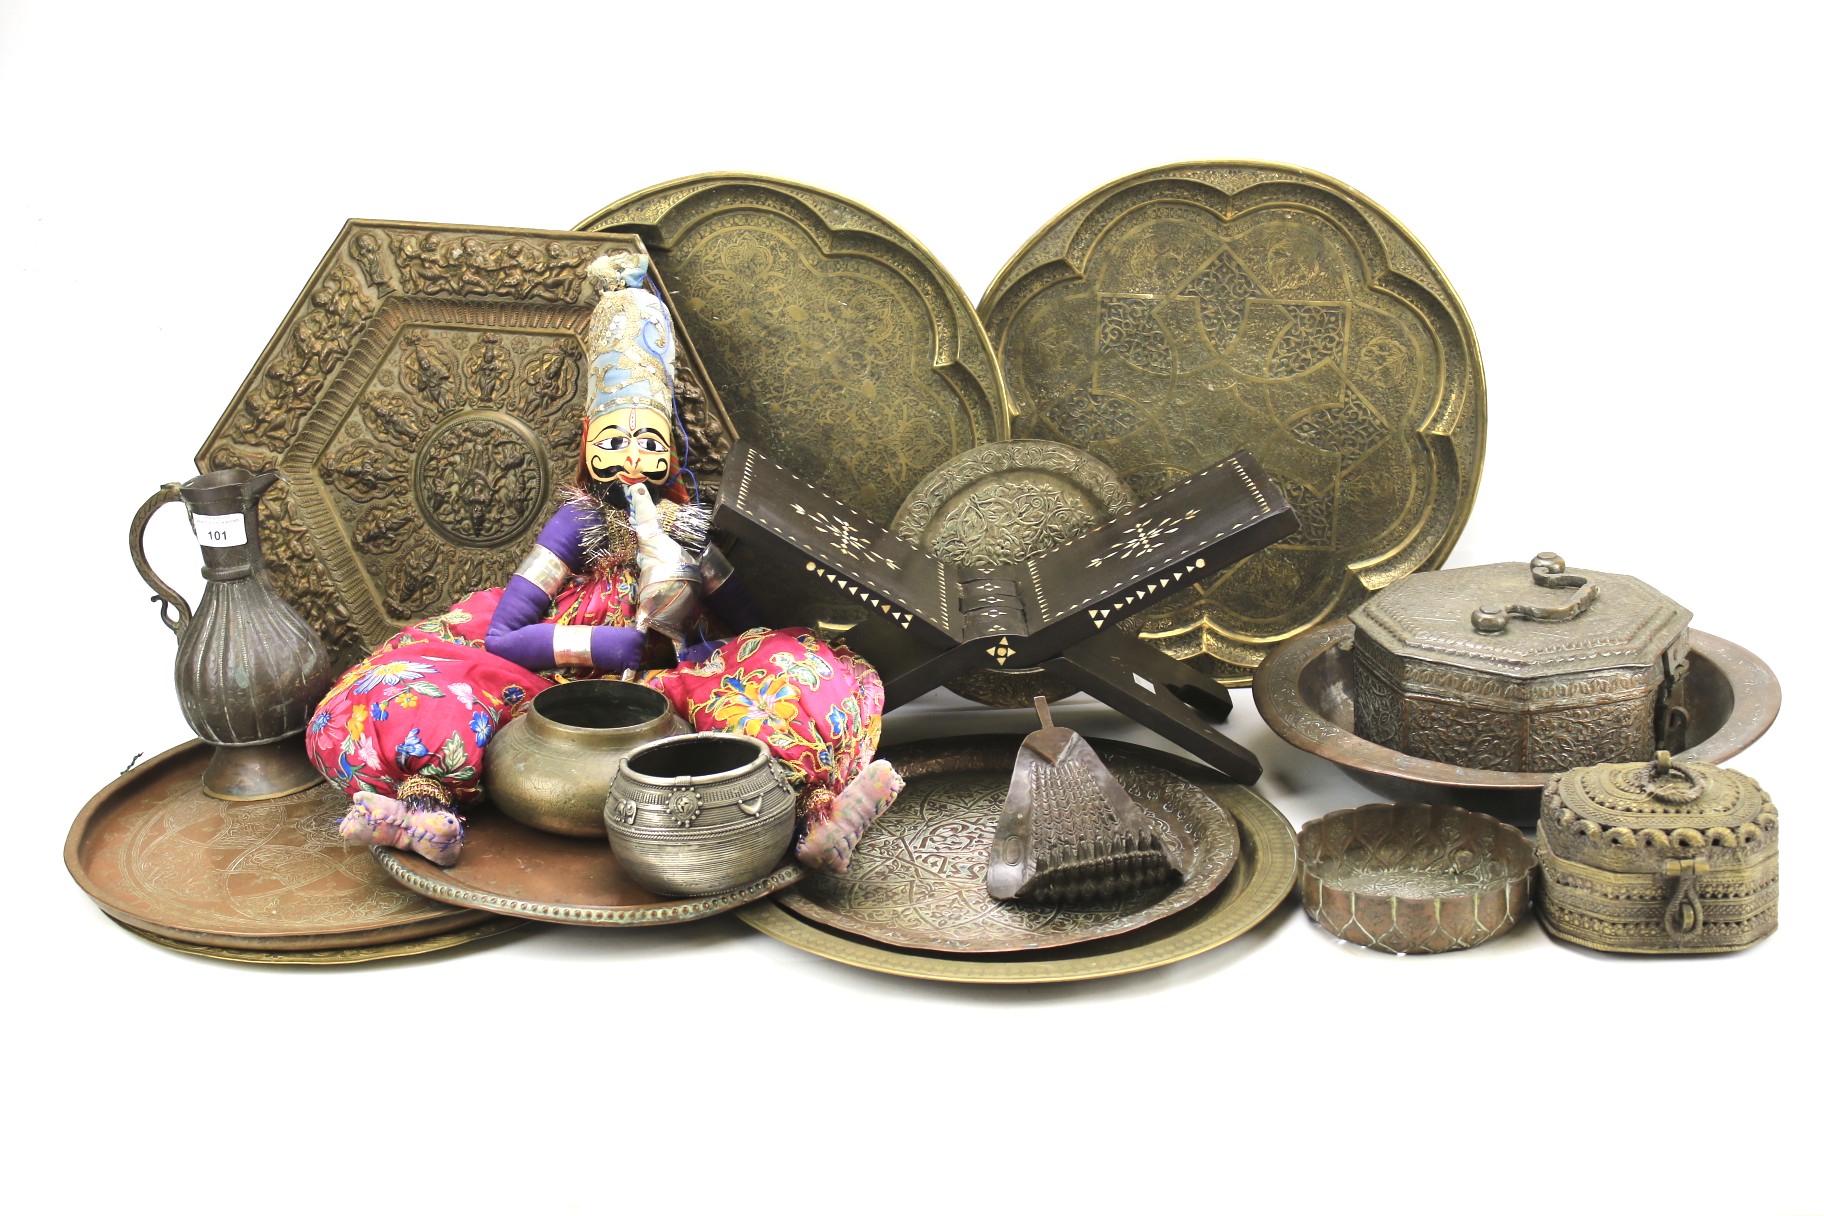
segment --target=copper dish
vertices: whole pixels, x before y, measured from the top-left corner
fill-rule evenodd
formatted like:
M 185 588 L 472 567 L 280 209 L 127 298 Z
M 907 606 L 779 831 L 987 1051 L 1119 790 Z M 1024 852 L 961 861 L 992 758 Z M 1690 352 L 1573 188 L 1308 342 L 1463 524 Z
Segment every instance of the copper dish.
M 1265 921 L 1285 900 L 1294 885 L 1296 863 L 1293 830 L 1279 811 L 1250 789 L 1225 782 L 1213 770 L 1182 758 L 1127 745 L 1097 744 L 1109 748 L 1104 758 L 1122 752 L 1138 752 L 1219 800 L 1233 818 L 1240 843 L 1234 869 L 1213 894 L 1180 912 L 1118 936 L 1051 949 L 993 954 L 964 955 L 930 952 L 883 945 L 802 919 L 770 899 L 739 909 L 736 915 L 753 928 L 804 951 L 855 967 L 906 977 L 970 984 L 1032 984 L 1071 981 L 1134 973 L 1178 962 L 1229 943 Z
M 1519 830 L 1487 815 L 1450 806 L 1411 804 L 1375 804 L 1332 812 L 1303 826 L 1298 835 L 1299 882 L 1307 916 L 1338 938 L 1387 953 L 1436 953 L 1473 947 L 1506 933 L 1527 910 L 1534 859 L 1531 845 Z
M 1213 794 L 1155 761 L 1161 753 L 1096 738 L 1091 745 L 1161 837 L 1171 840 L 1184 861 L 1184 880 L 1170 889 L 1148 891 L 1118 902 L 1066 907 L 994 899 L 985 888 L 988 860 L 1022 735 L 992 735 L 929 741 L 883 750 L 907 782 L 891 809 L 864 834 L 845 874 L 814 874 L 778 902 L 805 919 L 892 946 L 956 954 L 996 953 L 1054 948 L 1124 934 L 1193 905 L 1219 887 L 1237 861 L 1239 842 L 1232 817 Z
M 229 802 L 207 796 L 200 783 L 212 749 L 194 739 L 124 773 L 89 800 L 71 827 L 63 856 L 73 878 L 108 915 L 164 946 L 246 961 L 351 962 L 441 948 L 513 926 L 480 910 L 450 908 L 395 885 L 365 849 L 340 839 L 335 825 L 348 806 L 346 796 L 330 785 L 261 801 Z
M 730 891 L 678 899 L 656 894 L 636 884 L 615 857 L 608 841 L 565 837 L 538 831 L 484 806 L 469 814 L 463 850 L 456 864 L 444 869 L 418 855 L 376 846 L 373 851 L 387 873 L 413 891 L 437 901 L 531 920 L 602 927 L 628 927 L 695 920 L 721 913 L 791 886 L 803 873 L 789 858 L 761 879 Z
M 1259 668 L 1254 688 L 1255 703 L 1268 725 L 1291 745 L 1339 764 L 1366 787 L 1396 801 L 1448 803 L 1494 814 L 1510 820 L 1531 822 L 1538 814 L 1542 790 L 1552 774 L 1475 769 L 1413 757 L 1367 741 L 1353 733 L 1353 682 L 1350 653 L 1343 644 L 1353 640 L 1354 625 L 1339 619 L 1279 645 Z M 1781 700 L 1779 682 L 1769 667 L 1751 652 L 1716 636 L 1690 630 L 1690 670 L 1686 676 L 1689 747 L 1676 758 L 1716 765 L 1740 753 L 1764 734 L 1777 715 Z

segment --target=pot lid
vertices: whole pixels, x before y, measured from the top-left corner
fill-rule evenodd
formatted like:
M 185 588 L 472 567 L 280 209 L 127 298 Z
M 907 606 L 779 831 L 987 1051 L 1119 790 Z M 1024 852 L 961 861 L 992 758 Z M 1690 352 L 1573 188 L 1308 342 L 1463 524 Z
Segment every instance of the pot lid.
M 1764 829 L 1777 825 L 1777 814 L 1757 782 L 1741 773 L 1701 763 L 1675 761 L 1663 750 L 1650 762 L 1598 765 L 1572 770 L 1559 781 L 1559 826 L 1569 827 L 1583 820 L 1604 828 L 1675 830 L 1732 829 L 1751 822 Z
M 1644 582 L 1624 575 L 1567 568 L 1559 555 L 1541 552 L 1529 563 L 1502 563 L 1414 574 L 1382 591 L 1350 615 L 1361 641 L 1364 636 L 1391 654 L 1525 679 L 1654 664 L 1680 640 L 1692 613 Z

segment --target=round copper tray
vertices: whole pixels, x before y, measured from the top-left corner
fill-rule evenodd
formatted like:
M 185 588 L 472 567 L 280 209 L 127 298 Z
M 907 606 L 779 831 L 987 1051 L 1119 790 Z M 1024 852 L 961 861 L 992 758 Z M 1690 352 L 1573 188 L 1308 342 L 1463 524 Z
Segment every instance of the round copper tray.
M 491 917 L 468 928 L 427 938 L 372 946 L 306 951 L 258 950 L 203 946 L 170 938 L 122 923 L 122 928 L 154 944 L 176 952 L 223 961 L 265 965 L 344 965 L 394 959 L 441 951 L 525 929 L 529 922 L 502 917 Z
M 335 831 L 348 799 L 328 783 L 288 796 L 252 802 L 227 802 L 204 795 L 199 781 L 213 750 L 198 740 L 178 746 L 124 773 L 89 800 L 71 827 L 64 851 L 65 864 L 78 883 L 110 917 L 165 944 L 228 952 L 305 954 L 354 952 L 399 946 L 398 953 L 417 953 L 470 940 L 467 930 L 501 924 L 483 910 L 455 909 L 399 888 L 363 847 L 347 845 Z
M 413 853 L 375 846 L 373 853 L 388 875 L 418 893 L 436 901 L 530 920 L 603 927 L 629 927 L 697 920 L 727 911 L 793 885 L 804 873 L 795 863 L 785 862 L 765 878 L 733 890 L 700 897 L 672 898 L 655 894 L 636 884 L 616 860 L 607 841 L 557 836 L 528 827 L 485 805 L 469 814 L 464 845 L 457 863 L 445 869 Z
M 1160 753 L 1101 739 L 1090 743 L 1162 837 L 1176 842 L 1184 859 L 1184 880 L 1172 889 L 1104 906 L 1067 908 L 993 899 L 984 888 L 987 863 L 1022 735 L 993 735 L 913 744 L 884 751 L 908 783 L 891 809 L 862 836 L 846 874 L 813 874 L 777 901 L 804 919 L 896 947 L 957 954 L 994 953 L 1057 948 L 1127 933 L 1193 905 L 1218 887 L 1234 866 L 1240 845 L 1233 820 L 1209 792 L 1151 761 Z
M 1275 733 L 1298 748 L 1337 763 L 1368 788 L 1396 801 L 1449 803 L 1495 814 L 1519 822 L 1536 820 L 1542 788 L 1552 774 L 1479 770 L 1413 757 L 1367 741 L 1353 733 L 1353 679 L 1349 653 L 1340 646 L 1353 638 L 1354 625 L 1339 619 L 1278 646 L 1259 669 L 1254 686 L 1255 705 Z M 1738 754 L 1763 735 L 1777 715 L 1781 700 L 1779 681 L 1765 663 L 1745 649 L 1711 634 L 1690 630 L 1690 668 L 1686 680 L 1689 738 L 1697 741 L 1677 758 L 1716 765 Z
M 1171 964 L 1222 946 L 1263 922 L 1293 890 L 1296 868 L 1293 830 L 1280 812 L 1250 789 L 1225 782 L 1211 769 L 1177 757 L 1140 748 L 1123 748 L 1147 753 L 1149 760 L 1200 787 L 1232 815 L 1239 838 L 1239 855 L 1231 874 L 1213 894 L 1181 912 L 1119 936 L 1052 949 L 988 955 L 941 954 L 881 945 L 802 919 L 769 899 L 736 912 L 747 925 L 796 948 L 848 965 L 893 975 L 960 983 L 1025 984 L 1072 981 L 1132 973 Z
M 1273 644 L 1344 612 L 1401 576 L 1441 565 L 1467 521 L 1484 452 L 1485 392 L 1479 351 L 1465 311 L 1435 261 L 1385 210 L 1341 182 L 1291 165 L 1211 160 L 1152 168 L 1103 185 L 1050 221 L 1014 255 L 982 297 L 980 310 L 1015 406 L 1014 437 L 1053 439 L 1081 447 L 1113 466 L 1144 498 L 1242 447 L 1250 451 L 1293 503 L 1301 531 L 1142 614 L 1139 631 L 1162 650 L 1234 684 L 1245 684 Z

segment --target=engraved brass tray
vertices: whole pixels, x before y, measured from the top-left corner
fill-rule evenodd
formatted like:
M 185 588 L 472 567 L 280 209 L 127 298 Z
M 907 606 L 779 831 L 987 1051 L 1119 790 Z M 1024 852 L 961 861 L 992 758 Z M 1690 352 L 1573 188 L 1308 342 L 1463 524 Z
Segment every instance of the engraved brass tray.
M 1198 162 L 1145 171 L 1101 187 L 1049 223 L 1000 271 L 980 307 L 1017 411 L 1015 436 L 1054 439 L 1084 448 L 1118 469 L 1140 496 L 1150 495 L 1240 446 L 1250 450 L 1289 497 L 1302 525 L 1299 533 L 1160 605 L 1140 622 L 1142 637 L 1232 684 L 1246 684 L 1271 645 L 1344 612 L 1403 575 L 1442 564 L 1468 517 L 1483 460 L 1485 394 L 1479 352 L 1467 318 L 1445 278 L 1419 244 L 1385 212 L 1343 184 L 1303 169 L 1247 162 Z
M 213 749 L 197 740 L 171 749 L 123 774 L 94 796 L 79 813 L 65 842 L 64 861 L 75 880 L 108 915 L 163 945 L 245 961 L 348 962 L 441 948 L 513 926 L 483 911 L 451 908 L 401 888 L 375 863 L 367 848 L 346 844 L 335 831 L 348 799 L 328 783 L 276 799 L 235 803 L 209 797 L 201 790 L 201 776 Z
M 286 477 L 261 503 L 261 539 L 271 578 L 346 666 L 397 630 L 479 588 L 504 583 L 552 511 L 578 460 L 586 379 L 580 340 L 594 302 L 584 271 L 595 256 L 640 245 L 632 236 L 352 220 L 347 223 L 196 456 L 199 469 L 279 469 Z M 691 438 L 693 469 L 711 482 L 733 436 L 680 317 L 679 402 Z
M 399 883 L 433 900 L 529 920 L 600 927 L 630 927 L 697 920 L 724 912 L 791 886 L 804 872 L 789 860 L 760 880 L 726 892 L 683 898 L 658 895 L 636 884 L 621 866 L 607 841 L 559 836 L 533 829 L 484 804 L 468 815 L 463 849 L 456 863 L 445 869 L 415 854 L 377 846 L 372 850 L 380 865 Z
M 972 744 L 954 740 L 912 745 L 885 753 L 908 783 L 891 808 L 861 837 L 845 875 L 814 873 L 777 901 L 804 919 L 894 946 L 966 954 L 1044 949 L 1104 939 L 1136 929 L 1191 906 L 1217 888 L 1235 864 L 1240 844 L 1232 818 L 1207 791 L 1151 762 L 1149 754 L 1095 740 L 1091 744 L 1147 818 L 1153 831 L 1185 859 L 1181 884 L 1114 904 L 1062 907 L 993 899 L 984 888 L 988 859 L 1020 742 L 991 737 Z
M 1296 872 L 1294 831 L 1280 812 L 1250 789 L 1225 782 L 1212 770 L 1181 758 L 1126 744 L 1095 740 L 1096 751 L 1108 762 L 1144 760 L 1201 788 L 1233 817 L 1239 840 L 1238 858 L 1229 876 L 1213 894 L 1181 912 L 1118 936 L 1051 949 L 996 954 L 958 955 L 886 946 L 802 919 L 773 901 L 758 902 L 736 912 L 745 923 L 789 945 L 837 962 L 894 975 L 962 983 L 1047 983 L 1105 977 L 1147 970 L 1190 958 L 1230 942 L 1267 918 L 1293 890 Z M 1021 735 L 992 738 L 993 746 L 1004 749 L 1009 776 Z M 972 738 L 951 741 L 958 748 L 974 747 L 983 740 Z
M 858 203 L 809 186 L 746 174 L 706 174 L 651 187 L 612 204 L 579 224 L 580 229 L 625 231 L 640 235 L 671 286 L 678 317 L 689 325 L 740 437 L 831 496 L 884 525 L 920 479 L 952 456 L 981 443 L 1009 438 L 1010 420 L 1000 373 L 975 310 L 944 268 L 908 234 Z M 812 601 L 832 619 L 854 624 L 860 612 L 849 599 L 826 594 Z
M 260 950 L 205 946 L 181 941 L 122 923 L 129 932 L 165 949 L 215 960 L 262 965 L 342 965 L 396 959 L 447 950 L 474 942 L 524 930 L 531 922 L 504 917 L 490 917 L 481 923 L 450 933 L 427 938 L 370 946 L 304 951 Z
M 1046 440 L 1010 440 L 979 445 L 945 462 L 918 483 L 900 506 L 890 525 L 894 535 L 951 564 L 986 570 L 1050 551 L 1130 509 L 1136 503 L 1132 492 L 1110 466 L 1081 450 Z M 1038 669 L 989 670 L 973 669 L 945 685 L 965 698 L 996 707 L 1028 706 L 1036 695 L 1055 702 L 1080 690 L 1076 685 Z
M 1254 703 L 1269 726 L 1291 745 L 1336 763 L 1367 788 L 1395 801 L 1449 803 L 1529 824 L 1538 817 L 1542 790 L 1553 774 L 1475 769 L 1411 756 L 1363 739 L 1354 733 L 1354 682 L 1350 651 L 1355 626 L 1338 619 L 1277 647 L 1260 669 L 1254 688 Z M 1716 765 L 1740 753 L 1764 734 L 1778 714 L 1781 698 L 1779 682 L 1769 667 L 1751 652 L 1712 634 L 1689 630 L 1689 668 L 1683 680 L 1689 746 L 1676 758 Z

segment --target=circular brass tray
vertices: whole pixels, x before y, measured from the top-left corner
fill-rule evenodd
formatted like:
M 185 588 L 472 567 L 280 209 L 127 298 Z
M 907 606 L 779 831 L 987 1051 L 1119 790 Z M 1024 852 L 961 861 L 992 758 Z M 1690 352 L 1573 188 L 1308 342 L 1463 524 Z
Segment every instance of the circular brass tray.
M 814 873 L 777 901 L 804 919 L 893 946 L 963 954 L 1049 949 L 1124 934 L 1191 906 L 1217 888 L 1235 864 L 1240 845 L 1233 820 L 1209 792 L 1151 761 L 1158 753 L 1107 741 L 1090 742 L 1163 839 L 1176 841 L 1185 860 L 1183 881 L 1172 889 L 1109 905 L 1067 908 L 993 899 L 985 889 L 987 862 L 1022 736 L 1007 735 L 916 744 L 884 752 L 908 783 L 892 807 L 859 841 L 846 875 Z
M 1379 207 L 1340 182 L 1299 168 L 1248 162 L 1196 162 L 1151 169 L 1103 186 L 1051 221 L 1016 254 L 985 293 L 980 308 L 1016 408 L 1015 436 L 1055 439 L 1081 447 L 1116 467 L 1140 496 L 1149 496 L 1240 448 L 1250 450 L 1293 502 L 1302 530 L 1141 616 L 1141 636 L 1233 684 L 1246 684 L 1271 645 L 1343 612 L 1403 575 L 1442 564 L 1468 518 L 1483 457 L 1485 394 L 1479 352 L 1466 315 L 1444 276 L 1416 240 Z
M 1354 735 L 1353 674 L 1346 643 L 1354 638 L 1354 625 L 1346 619 L 1328 623 L 1276 648 L 1260 669 L 1254 688 L 1255 704 L 1270 727 L 1291 745 L 1336 763 L 1364 786 L 1396 801 L 1448 803 L 1527 823 L 1537 819 L 1544 784 L 1553 774 L 1474 769 L 1410 756 Z M 1717 765 L 1737 755 L 1764 734 L 1777 716 L 1781 699 L 1779 681 L 1765 663 L 1745 649 L 1716 636 L 1691 629 L 1688 672 L 1685 681 L 1689 747 L 1677 758 Z
M 922 477 L 961 450 L 1010 436 L 1010 419 L 1000 373 L 975 310 L 946 270 L 907 233 L 863 206 L 815 187 L 747 174 L 715 173 L 660 184 L 623 198 L 584 220 L 579 229 L 637 233 L 652 255 L 739 436 L 824 492 L 884 524 Z M 860 617 L 852 599 L 814 599 L 815 608 L 851 624 Z
M 979 445 L 946 461 L 920 481 L 900 506 L 890 526 L 896 536 L 953 565 L 989 569 L 1050 551 L 1134 506 L 1133 494 L 1110 466 L 1079 449 L 1045 440 L 1012 440 Z M 952 679 L 946 687 L 971 700 L 998 707 L 1021 707 L 1042 695 L 1054 703 L 1078 691 L 1077 686 L 1038 669 L 976 670 Z
M 698 920 L 724 912 L 791 886 L 804 872 L 789 860 L 762 879 L 733 890 L 705 896 L 676 898 L 655 894 L 636 884 L 621 866 L 607 841 L 567 837 L 541 832 L 484 805 L 468 816 L 463 849 L 456 863 L 445 869 L 415 854 L 378 846 L 372 849 L 381 866 L 397 881 L 431 900 L 531 920 L 602 927 L 630 927 Z
M 1232 815 L 1239 835 L 1239 856 L 1227 880 L 1209 897 L 1177 914 L 1116 937 L 1047 950 L 972 956 L 934 953 L 884 946 L 806 921 L 771 900 L 753 904 L 735 913 L 748 925 L 796 948 L 848 965 L 889 974 L 958 983 L 1023 984 L 1072 981 L 1125 974 L 1167 965 L 1219 947 L 1264 921 L 1292 892 L 1297 871 L 1293 830 L 1280 812 L 1250 789 L 1222 781 L 1211 769 L 1162 753 L 1148 753 L 1151 760 L 1203 789 Z
M 466 929 L 432 937 L 372 946 L 306 951 L 259 950 L 204 946 L 173 939 L 120 922 L 131 933 L 161 947 L 181 953 L 223 961 L 263 965 L 345 965 L 387 960 L 446 950 L 524 929 L 529 922 L 502 917 L 491 917 Z
M 124 773 L 88 801 L 69 830 L 64 853 L 66 867 L 85 892 L 112 918 L 175 948 L 257 953 L 339 953 L 397 948 L 403 954 L 469 941 L 468 930 L 500 926 L 494 916 L 429 900 L 395 885 L 365 847 L 346 844 L 335 831 L 348 799 L 328 783 L 275 799 L 232 803 L 204 795 L 199 781 L 213 749 L 193 739 Z

